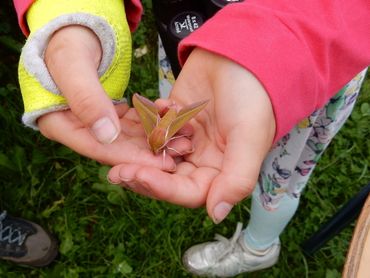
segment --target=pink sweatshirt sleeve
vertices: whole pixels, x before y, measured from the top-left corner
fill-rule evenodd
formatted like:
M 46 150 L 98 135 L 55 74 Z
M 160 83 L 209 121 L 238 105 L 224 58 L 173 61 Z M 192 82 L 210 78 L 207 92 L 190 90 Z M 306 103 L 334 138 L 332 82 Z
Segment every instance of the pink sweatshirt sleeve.
M 18 18 L 18 22 L 21 29 L 24 35 L 28 36 L 29 32 L 26 20 L 25 21 L 25 16 L 28 9 L 32 4 L 35 1 L 33 0 L 15 0 L 13 1 L 17 14 Z
M 142 11 L 143 9 L 140 0 L 128 0 L 124 1 L 126 12 L 127 18 L 130 28 L 132 32 L 136 29 L 141 19 Z M 36 0 L 13 0 L 14 4 L 17 14 L 20 27 L 23 33 L 27 36 L 29 35 L 29 31 L 25 17 L 28 9 L 32 4 Z
M 303 118 L 309 115 L 316 109 L 321 107 L 337 92 L 358 73 L 370 64 L 370 0 L 337 1 L 329 0 L 302 0 L 298 1 L 290 0 L 248 0 L 241 3 L 230 4 L 209 20 L 200 28 L 182 41 L 179 47 L 180 62 L 183 64 L 193 48 L 198 47 L 220 54 L 238 63 L 253 73 L 260 81 L 268 93 L 273 106 L 277 127 L 275 141 L 284 135 Z

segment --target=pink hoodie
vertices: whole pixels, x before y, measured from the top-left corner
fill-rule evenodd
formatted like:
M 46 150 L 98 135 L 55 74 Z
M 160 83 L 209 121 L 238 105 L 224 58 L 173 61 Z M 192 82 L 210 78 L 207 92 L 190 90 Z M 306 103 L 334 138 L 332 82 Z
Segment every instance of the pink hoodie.
M 142 6 L 140 0 L 127 0 L 123 2 L 125 2 L 125 6 L 127 17 L 128 22 L 130 26 L 131 31 L 134 31 L 137 27 L 141 19 L 142 11 Z M 18 21 L 21 29 L 24 34 L 28 36 L 29 32 L 26 21 L 25 16 L 28 9 L 32 4 L 35 0 L 13 0 L 14 5 L 18 16 Z
M 179 47 L 179 55 L 182 65 L 194 47 L 200 47 L 224 56 L 240 64 L 254 74 L 264 86 L 268 93 L 273 106 L 277 125 L 275 141 L 282 137 L 302 119 L 309 115 L 316 109 L 321 107 L 337 92 L 358 73 L 370 64 L 370 0 L 335 1 L 331 0 L 248 0 L 243 2 L 229 5 L 209 20 L 200 28 L 182 41 Z M 142 8 L 138 0 L 126 0 L 125 4 L 131 29 L 134 30 L 141 18 Z M 34 0 L 14 0 L 18 15 L 20 25 L 24 33 L 28 33 L 24 15 Z

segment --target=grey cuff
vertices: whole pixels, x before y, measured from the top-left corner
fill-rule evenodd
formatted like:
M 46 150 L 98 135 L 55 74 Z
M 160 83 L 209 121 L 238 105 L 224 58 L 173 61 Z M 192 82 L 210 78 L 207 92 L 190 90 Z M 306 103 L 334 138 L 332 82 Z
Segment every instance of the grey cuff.
M 60 16 L 54 19 L 44 26 L 31 34 L 22 50 L 21 58 L 23 61 L 26 71 L 30 74 L 48 91 L 57 95 L 61 94 L 50 74 L 44 61 L 44 52 L 53 33 L 65 26 L 72 25 L 79 25 L 87 27 L 93 31 L 96 34 L 100 41 L 102 49 L 102 58 L 98 70 L 99 78 L 107 71 L 113 60 L 116 51 L 115 47 L 116 43 L 115 33 L 113 29 L 104 18 L 86 13 L 74 13 Z M 56 105 L 45 109 L 24 113 L 22 120 L 25 125 L 37 130 L 37 119 L 41 116 L 47 113 L 69 109 L 68 105 Z
M 41 110 L 38 110 L 30 112 L 24 113 L 22 117 L 22 121 L 24 124 L 25 125 L 35 130 L 39 130 L 38 126 L 37 125 L 37 119 L 42 116 L 48 113 L 53 112 L 65 110 L 67 110 L 70 108 L 66 105 L 55 105 L 55 106 Z
M 37 119 L 42 116 L 48 113 L 53 112 L 67 110 L 69 109 L 68 105 L 56 105 L 54 106 L 46 109 L 33 111 L 31 112 L 24 113 L 22 117 L 22 122 L 27 126 L 35 130 L 39 130 L 38 126 L 37 125 Z M 115 104 L 127 103 L 127 99 L 125 98 L 120 99 L 122 100 L 113 100 L 111 101 Z

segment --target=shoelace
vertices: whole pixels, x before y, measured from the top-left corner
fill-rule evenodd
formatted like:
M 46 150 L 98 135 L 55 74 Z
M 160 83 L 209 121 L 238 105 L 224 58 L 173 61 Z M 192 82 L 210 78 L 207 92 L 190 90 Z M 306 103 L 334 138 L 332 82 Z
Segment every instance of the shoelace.
M 10 225 L 4 226 L 3 221 L 6 217 L 8 212 L 4 211 L 0 214 L 0 242 L 7 242 L 10 244 L 16 243 L 19 246 L 21 246 L 26 238 L 27 234 L 27 233 L 22 234 L 21 230 L 17 228 L 13 228 L 12 225 Z
M 238 222 L 237 225 L 236 230 L 233 236 L 229 239 L 228 239 L 221 235 L 217 234 L 215 236 L 215 240 L 222 242 L 227 248 L 217 257 L 217 261 L 218 261 L 222 260 L 225 256 L 231 253 L 235 248 L 237 244 L 237 241 L 241 233 L 243 224 L 240 222 Z

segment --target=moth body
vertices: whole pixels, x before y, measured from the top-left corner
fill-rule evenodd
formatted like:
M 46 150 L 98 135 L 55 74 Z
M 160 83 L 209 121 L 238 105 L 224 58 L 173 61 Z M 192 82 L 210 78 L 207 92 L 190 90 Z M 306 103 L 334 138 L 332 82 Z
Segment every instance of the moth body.
M 133 100 L 133 104 L 140 117 L 143 127 L 147 137 L 148 143 L 153 153 L 156 154 L 163 150 L 171 139 L 186 123 L 203 109 L 208 102 L 208 100 L 191 104 L 178 111 L 173 104 L 160 113 L 154 103 L 144 97 L 134 93 Z
M 169 133 L 163 128 L 159 127 L 155 127 L 151 133 L 148 138 L 148 143 L 153 153 L 157 154 L 165 147 L 168 142 L 166 140 L 166 133 Z

